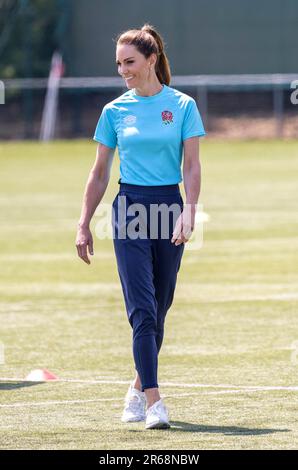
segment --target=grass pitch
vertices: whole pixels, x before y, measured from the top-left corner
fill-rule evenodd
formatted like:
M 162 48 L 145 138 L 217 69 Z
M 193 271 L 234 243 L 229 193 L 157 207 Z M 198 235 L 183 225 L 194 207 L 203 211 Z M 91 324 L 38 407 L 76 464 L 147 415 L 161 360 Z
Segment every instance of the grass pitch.
M 185 251 L 178 280 L 174 304 L 168 313 L 165 337 L 159 360 L 160 389 L 169 410 L 172 428 L 166 431 L 145 431 L 143 423 L 121 424 L 120 417 L 128 382 L 133 376 L 131 332 L 127 319 L 111 240 L 94 239 L 95 254 L 89 267 L 76 256 L 75 239 L 84 186 L 95 157 L 96 144 L 88 141 L 56 142 L 51 144 L 27 143 L 0 143 L 0 196 L 1 218 L 0 284 L 1 340 L 4 357 L 0 369 L 0 448 L 6 449 L 294 449 L 298 443 L 297 407 L 298 403 L 298 342 L 297 304 L 298 296 L 298 187 L 298 141 L 263 141 L 235 142 L 203 140 L 201 144 L 202 184 L 200 199 L 209 218 L 204 227 L 204 244 L 200 251 Z M 47 368 L 65 382 L 31 383 L 22 381 L 31 369 Z M 118 155 L 115 156 L 111 180 L 103 202 L 111 202 L 118 188 Z

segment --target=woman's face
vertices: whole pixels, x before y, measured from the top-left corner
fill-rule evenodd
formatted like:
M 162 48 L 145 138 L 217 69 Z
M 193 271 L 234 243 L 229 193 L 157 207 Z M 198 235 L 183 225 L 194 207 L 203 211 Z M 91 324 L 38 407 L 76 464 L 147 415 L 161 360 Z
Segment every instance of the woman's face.
M 155 63 L 154 58 L 154 53 L 148 59 L 136 49 L 136 47 L 132 45 L 123 44 L 117 46 L 116 51 L 116 63 L 118 67 L 118 72 L 125 80 L 127 88 L 141 88 L 148 81 L 150 65 Z M 152 67 L 151 71 L 154 71 L 154 67 Z

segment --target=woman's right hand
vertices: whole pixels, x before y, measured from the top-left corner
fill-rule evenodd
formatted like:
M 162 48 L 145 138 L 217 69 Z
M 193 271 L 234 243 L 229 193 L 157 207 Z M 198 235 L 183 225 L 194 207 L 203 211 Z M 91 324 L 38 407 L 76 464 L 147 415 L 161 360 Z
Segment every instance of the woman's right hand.
M 93 255 L 93 240 L 89 225 L 91 218 L 91 214 L 93 215 L 105 192 L 109 181 L 110 171 L 115 150 L 115 148 L 111 148 L 99 143 L 97 149 L 97 153 L 95 162 L 90 172 L 83 198 L 83 204 L 80 218 L 78 220 L 78 226 L 76 244 L 78 255 L 82 260 L 90 265 L 90 261 L 88 257 L 87 248 L 88 247 L 90 255 Z
M 88 245 L 89 254 L 92 255 L 94 254 L 93 249 L 93 238 L 89 227 L 85 227 L 79 225 L 77 233 L 76 242 L 76 246 L 78 254 L 78 255 L 82 260 L 88 264 L 90 264 L 91 263 L 88 257 L 87 251 L 87 247 Z

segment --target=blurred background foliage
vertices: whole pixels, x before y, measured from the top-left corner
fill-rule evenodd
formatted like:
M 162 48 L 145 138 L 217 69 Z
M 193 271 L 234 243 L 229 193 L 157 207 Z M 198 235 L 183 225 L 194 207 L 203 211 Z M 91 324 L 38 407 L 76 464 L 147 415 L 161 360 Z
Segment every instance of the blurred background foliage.
M 60 29 L 61 31 L 61 7 L 63 10 L 63 2 L 56 0 L 47 1 L 43 0 L 0 0 L 0 76 L 2 79 L 22 77 L 46 77 L 49 72 L 49 64 L 54 50 L 59 47 L 61 39 Z

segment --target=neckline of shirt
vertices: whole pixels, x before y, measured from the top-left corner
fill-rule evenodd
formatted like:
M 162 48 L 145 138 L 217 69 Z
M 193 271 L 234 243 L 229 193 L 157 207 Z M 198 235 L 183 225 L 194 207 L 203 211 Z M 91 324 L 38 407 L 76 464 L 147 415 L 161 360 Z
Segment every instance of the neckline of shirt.
M 166 91 L 167 87 L 167 85 L 166 84 L 162 84 L 163 88 L 156 94 L 150 96 L 146 96 L 138 95 L 135 93 L 135 89 L 133 89 L 131 90 L 133 97 L 134 97 L 142 101 L 150 102 L 160 98 L 162 96 L 163 96 Z

